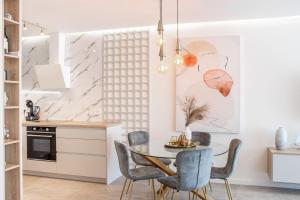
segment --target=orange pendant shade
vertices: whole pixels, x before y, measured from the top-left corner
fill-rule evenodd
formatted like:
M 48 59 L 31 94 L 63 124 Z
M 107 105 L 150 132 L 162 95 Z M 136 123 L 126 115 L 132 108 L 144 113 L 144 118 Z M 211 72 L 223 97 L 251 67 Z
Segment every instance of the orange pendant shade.
M 197 64 L 198 60 L 196 56 L 190 53 L 188 53 L 184 55 L 183 58 L 184 66 L 189 67 L 193 67 Z

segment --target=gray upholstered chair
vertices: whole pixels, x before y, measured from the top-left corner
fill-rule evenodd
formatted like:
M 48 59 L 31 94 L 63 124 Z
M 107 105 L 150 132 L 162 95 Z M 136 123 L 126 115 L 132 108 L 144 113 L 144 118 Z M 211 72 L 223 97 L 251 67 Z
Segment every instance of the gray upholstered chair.
M 211 134 L 207 132 L 203 132 L 193 131 L 192 134 L 192 141 L 197 143 L 197 142 L 201 144 L 199 145 L 208 146 L 211 144 Z
M 170 188 L 174 189 L 178 191 L 191 191 L 200 189 L 204 187 L 208 184 L 210 178 L 212 163 L 212 150 L 209 148 L 205 149 L 183 151 L 179 153 L 176 158 L 177 166 L 177 174 L 173 176 L 158 178 L 157 180 L 164 185 Z M 172 197 L 173 200 L 173 194 Z
M 145 144 L 149 143 L 149 133 L 145 131 L 136 131 L 128 133 L 128 141 L 130 146 L 134 145 L 138 145 Z M 131 156 L 136 165 L 145 166 L 152 166 L 152 164 L 144 158 L 144 157 L 133 152 L 131 152 Z M 172 162 L 170 159 L 160 158 L 160 159 L 165 165 L 169 166 Z
M 228 198 L 231 200 L 233 199 L 228 179 L 232 174 L 236 166 L 237 162 L 238 155 L 241 147 L 242 141 L 238 139 L 233 139 L 230 144 L 228 154 L 228 158 L 225 167 L 212 167 L 211 175 L 211 179 L 220 179 L 224 180 L 227 192 Z
M 203 132 L 193 131 L 192 134 L 192 142 L 196 143 L 200 143 L 200 145 L 207 146 L 209 146 L 211 143 L 211 134 L 207 132 Z M 175 161 L 173 165 L 176 167 L 176 163 Z
M 127 148 L 123 143 L 116 141 L 115 142 L 115 146 L 119 162 L 120 171 L 126 179 L 123 187 L 120 199 L 121 200 L 123 196 L 125 188 L 126 188 L 127 180 L 131 180 L 133 182 L 141 180 L 152 180 L 152 184 L 154 199 L 155 200 L 155 196 L 154 179 L 160 178 L 165 176 L 165 174 L 159 170 L 151 166 L 143 167 L 132 169 L 130 169 L 129 158 L 129 156 Z M 132 183 L 127 186 L 129 187 L 131 186 L 129 197 L 129 199 L 131 199 L 133 184 L 134 183 Z

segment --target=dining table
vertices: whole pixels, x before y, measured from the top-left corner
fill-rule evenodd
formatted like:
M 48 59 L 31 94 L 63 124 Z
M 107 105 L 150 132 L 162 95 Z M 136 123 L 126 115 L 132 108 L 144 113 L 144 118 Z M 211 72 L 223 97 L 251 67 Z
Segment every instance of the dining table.
M 221 143 L 213 142 L 208 146 L 201 145 L 200 143 L 196 142 L 194 147 L 188 148 L 171 148 L 166 146 L 169 144 L 169 141 L 165 139 L 151 139 L 148 143 L 130 146 L 129 149 L 132 152 L 138 154 L 142 156 L 147 160 L 154 166 L 158 168 L 162 171 L 168 176 L 172 176 L 176 175 L 176 171 L 175 171 L 168 166 L 163 163 L 159 158 L 176 159 L 177 154 L 182 151 L 197 149 L 202 149 L 211 148 L 213 153 L 214 157 L 225 155 L 228 151 L 228 146 Z M 198 197 L 203 200 L 215 200 L 207 194 L 203 193 L 203 191 L 198 190 L 193 190 L 192 193 Z M 164 186 L 159 192 L 161 197 L 167 193 L 168 187 Z

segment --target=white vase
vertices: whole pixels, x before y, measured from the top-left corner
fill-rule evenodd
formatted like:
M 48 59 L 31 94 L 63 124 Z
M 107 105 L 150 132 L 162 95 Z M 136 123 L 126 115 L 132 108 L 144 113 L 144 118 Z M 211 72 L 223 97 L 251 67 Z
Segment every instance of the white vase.
M 282 127 L 279 127 L 276 132 L 275 139 L 275 141 L 276 149 L 279 150 L 285 149 L 287 145 L 287 134 L 286 130 Z
M 192 138 L 192 133 L 191 129 L 187 126 L 185 131 L 185 135 L 187 140 L 191 140 Z

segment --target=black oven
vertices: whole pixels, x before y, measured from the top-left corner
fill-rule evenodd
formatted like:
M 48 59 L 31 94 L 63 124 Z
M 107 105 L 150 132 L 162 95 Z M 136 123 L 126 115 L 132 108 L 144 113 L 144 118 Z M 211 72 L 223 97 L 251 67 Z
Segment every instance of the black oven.
M 56 127 L 44 127 L 28 126 L 27 129 L 27 159 L 41 160 L 50 161 L 56 161 Z

